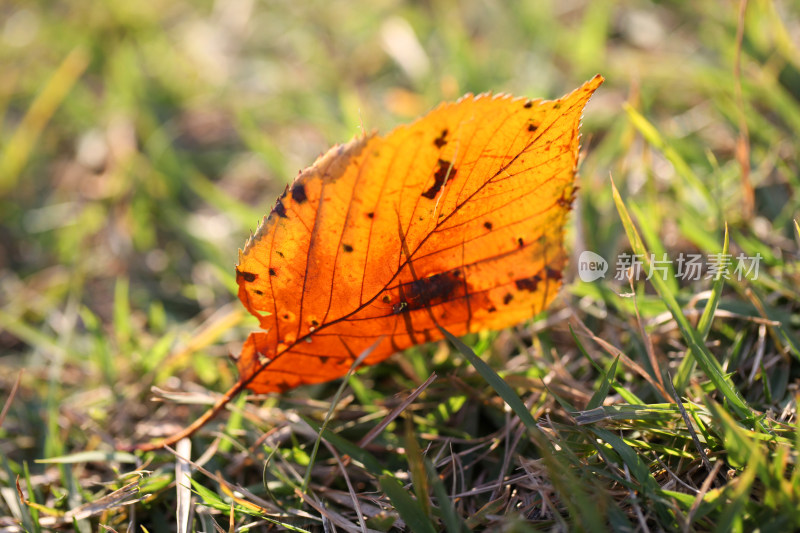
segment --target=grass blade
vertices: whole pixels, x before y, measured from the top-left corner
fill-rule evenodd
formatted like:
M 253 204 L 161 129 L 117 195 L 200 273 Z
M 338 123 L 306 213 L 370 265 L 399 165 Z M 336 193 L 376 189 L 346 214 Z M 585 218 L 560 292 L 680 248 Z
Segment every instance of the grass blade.
M 90 59 L 88 51 L 81 47 L 77 47 L 69 53 L 44 87 L 29 109 L 0 156 L 0 196 L 15 186 L 20 174 L 27 162 L 34 147 L 42 132 L 53 115 L 88 66 Z
M 712 321 L 717 309 L 724 284 L 724 276 L 720 276 L 713 282 L 711 293 L 698 324 L 698 331 L 703 340 L 707 338 L 711 325 Z M 678 370 L 673 383 L 678 394 L 681 394 L 687 385 L 696 364 L 696 361 L 690 350 L 688 350 Z M 727 255 L 729 251 L 729 232 L 726 224 L 725 229 L 722 255 Z
M 540 436 L 541 444 L 547 442 L 528 409 L 519 397 L 503 379 L 487 364 L 481 359 L 467 346 L 462 341 L 440 326 L 438 326 L 439 330 L 474 367 L 477 371 L 501 397 L 512 410 L 520 419 L 525 426 L 533 433 Z
M 379 477 L 379 483 L 382 489 L 394 506 L 401 518 L 404 520 L 409 531 L 424 533 L 435 533 L 436 530 L 428 518 L 419 502 L 413 499 L 399 481 L 393 476 L 387 473 Z
M 429 460 L 425 459 L 425 465 L 427 472 L 429 483 L 437 500 L 442 521 L 448 533 L 460 533 L 467 530 L 466 526 L 456 511 L 443 483 L 439 477 L 433 465 Z
M 554 453 L 553 446 L 538 426 L 524 403 L 508 384 L 487 364 L 459 339 L 442 327 L 437 325 L 440 331 L 475 368 L 478 372 L 501 397 L 519 418 L 529 431 L 529 435 L 536 445 L 544 460 L 553 483 L 560 491 L 570 510 L 570 515 L 581 524 L 585 530 L 599 532 L 603 530 L 602 523 L 596 519 L 600 514 L 582 488 L 582 484 L 571 472 L 565 459 L 557 457 Z M 589 508 L 597 512 L 588 512 Z
M 698 365 L 712 382 L 717 389 L 728 402 L 739 418 L 744 419 L 754 419 L 752 411 L 732 383 L 722 373 L 718 362 L 707 349 L 701 336 L 689 323 L 674 296 L 668 289 L 665 283 L 658 275 L 650 277 L 653 286 L 660 296 L 674 318 L 685 341 L 691 350 Z M 648 273 L 652 267 L 648 252 L 643 243 L 623 202 L 618 190 L 612 180 L 612 192 L 615 203 L 627 235 L 635 254 L 639 254 Z
M 600 387 L 593 395 L 586 407 L 586 410 L 590 410 L 595 408 L 601 406 L 610 389 L 616 373 L 617 364 L 619 360 L 619 355 L 614 360 L 608 371 L 604 376 L 603 381 Z

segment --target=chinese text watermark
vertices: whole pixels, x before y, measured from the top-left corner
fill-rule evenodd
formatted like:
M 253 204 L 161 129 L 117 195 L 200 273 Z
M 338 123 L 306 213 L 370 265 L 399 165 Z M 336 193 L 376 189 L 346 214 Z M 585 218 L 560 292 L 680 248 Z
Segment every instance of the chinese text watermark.
M 665 280 L 671 275 L 680 280 L 695 281 L 703 279 L 714 280 L 722 278 L 728 280 L 757 279 L 762 256 L 759 252 L 754 256 L 746 256 L 743 252 L 737 255 L 718 253 L 712 254 L 680 253 L 674 261 L 664 254 L 660 257 L 653 253 L 646 258 L 641 254 L 622 253 L 617 257 L 613 272 L 613 279 L 620 281 L 628 280 L 629 274 L 634 280 L 649 279 L 656 276 Z M 597 253 L 588 250 L 581 253 L 578 262 L 578 273 L 581 280 L 591 282 L 605 277 L 609 269 L 609 262 Z M 647 267 L 648 261 L 650 265 L 649 271 Z

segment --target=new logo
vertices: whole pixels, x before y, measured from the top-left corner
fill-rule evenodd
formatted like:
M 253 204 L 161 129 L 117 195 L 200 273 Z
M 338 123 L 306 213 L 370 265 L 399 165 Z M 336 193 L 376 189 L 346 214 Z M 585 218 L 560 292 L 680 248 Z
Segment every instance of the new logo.
M 580 254 L 578 262 L 578 273 L 581 280 L 585 282 L 591 282 L 604 277 L 608 269 L 608 263 L 603 257 L 591 251 L 585 250 Z

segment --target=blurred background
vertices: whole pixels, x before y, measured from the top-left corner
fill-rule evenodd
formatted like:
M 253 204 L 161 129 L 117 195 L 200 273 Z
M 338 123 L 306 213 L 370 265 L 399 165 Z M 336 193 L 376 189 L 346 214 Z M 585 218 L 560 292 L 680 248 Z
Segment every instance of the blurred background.
M 800 4 L 788 0 L 751 0 L 742 14 L 740 1 L 715 0 L 665 2 L 580 0 L 502 2 L 495 0 L 256 1 L 3 1 L 0 5 L 0 404 L 24 367 L 19 394 L 0 430 L 0 452 L 14 464 L 112 444 L 115 438 L 146 438 L 151 434 L 137 422 L 151 419 L 158 407 L 148 401 L 150 387 L 223 391 L 237 378 L 228 358 L 256 325 L 235 300 L 234 268 L 238 250 L 288 182 L 329 147 L 372 129 L 384 132 L 466 92 L 506 92 L 521 96 L 557 98 L 598 73 L 607 79 L 585 110 L 579 199 L 570 232 L 571 246 L 613 257 L 628 246 L 611 198 L 610 174 L 633 206 L 645 231 L 671 252 L 720 249 L 724 224 L 729 223 L 736 250 L 764 255 L 765 289 L 784 297 L 797 295 L 797 243 L 791 219 L 798 216 L 798 139 L 800 135 Z M 563 298 L 575 303 L 598 294 L 597 285 L 571 283 Z M 189 412 L 170 407 L 176 428 L 192 419 Z M 13 479 L 4 474 L 3 487 L 13 487 Z M 686 293 L 709 288 L 700 282 Z M 314 395 L 308 388 L 291 394 Z

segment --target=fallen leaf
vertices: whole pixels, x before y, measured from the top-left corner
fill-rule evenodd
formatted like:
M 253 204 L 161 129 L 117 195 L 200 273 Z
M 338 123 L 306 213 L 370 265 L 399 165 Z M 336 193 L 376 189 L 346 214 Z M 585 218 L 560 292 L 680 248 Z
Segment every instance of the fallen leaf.
M 407 347 L 442 338 L 437 324 L 456 335 L 514 325 L 541 312 L 558 293 L 567 256 L 563 246 L 564 227 L 574 197 L 580 120 L 584 106 L 604 79 L 597 76 L 572 93 L 554 101 L 483 95 L 444 104 L 411 125 L 399 127 L 385 136 L 367 135 L 331 149 L 292 182 L 240 252 L 236 271 L 240 301 L 260 320 L 261 331 L 250 334 L 238 359 L 239 390 L 245 387 L 258 393 L 281 392 L 303 384 L 320 383 L 343 376 L 361 352 L 381 339 L 363 363 L 370 366 Z

